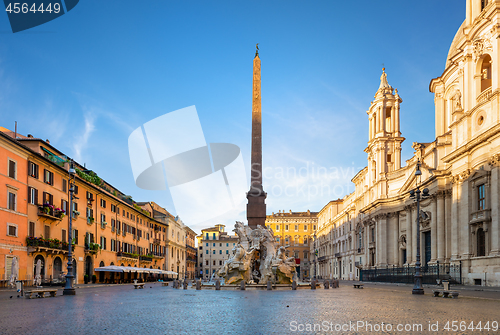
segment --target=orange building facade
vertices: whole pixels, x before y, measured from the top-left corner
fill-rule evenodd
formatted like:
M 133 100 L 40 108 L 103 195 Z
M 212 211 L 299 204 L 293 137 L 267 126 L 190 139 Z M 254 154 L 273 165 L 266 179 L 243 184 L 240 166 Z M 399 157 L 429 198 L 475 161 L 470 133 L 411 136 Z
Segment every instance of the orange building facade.
M 76 284 L 93 278 L 98 282 L 114 282 L 127 281 L 138 278 L 145 279 L 150 275 L 143 273 L 119 273 L 95 272 L 95 268 L 114 265 L 167 270 L 167 241 L 168 223 L 154 218 L 151 212 L 140 207 L 131 198 L 77 164 L 74 191 L 73 208 L 69 208 L 69 164 L 66 157 L 48 142 L 28 136 L 16 135 L 4 128 L 0 128 L 0 278 L 4 286 L 10 279 L 12 259 L 16 258 L 19 265 L 19 279 L 31 284 L 35 274 L 35 265 L 40 259 L 42 283 L 64 283 L 67 268 L 68 242 L 73 244 L 73 261 Z M 72 238 L 68 239 L 69 215 L 72 215 Z

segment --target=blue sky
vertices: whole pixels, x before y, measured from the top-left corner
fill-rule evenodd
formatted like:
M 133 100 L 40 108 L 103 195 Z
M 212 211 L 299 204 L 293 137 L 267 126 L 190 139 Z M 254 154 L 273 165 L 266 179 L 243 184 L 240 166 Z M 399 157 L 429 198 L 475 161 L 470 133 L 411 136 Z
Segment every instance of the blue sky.
M 23 32 L 12 34 L 6 13 L 0 15 L 0 109 L 1 125 L 12 130 L 17 120 L 19 133 L 51 140 L 51 144 L 96 172 L 107 181 L 138 201 L 154 200 L 176 215 L 170 194 L 166 192 L 140 190 L 134 183 L 128 154 L 127 139 L 132 131 L 151 119 L 172 111 L 192 105 L 196 106 L 207 142 L 233 143 L 241 148 L 246 166 L 250 163 L 252 65 L 256 43 L 259 43 L 262 63 L 263 161 L 265 169 L 264 188 L 268 193 L 267 206 L 269 214 L 279 210 L 318 211 L 329 201 L 353 191 L 351 176 L 366 165 L 365 149 L 368 136 L 367 111 L 378 87 L 383 63 L 386 68 L 389 84 L 398 89 L 403 101 L 401 108 L 401 130 L 406 140 L 403 146 L 403 162 L 412 156 L 411 142 L 430 142 L 434 140 L 434 97 L 428 90 L 429 81 L 443 72 L 450 43 L 465 16 L 465 0 L 409 1 L 382 0 L 336 1 L 173 1 L 85 0 L 61 18 Z M 244 220 L 245 212 L 223 222 L 231 226 L 236 219 Z M 314 171 L 329 171 L 326 176 Z

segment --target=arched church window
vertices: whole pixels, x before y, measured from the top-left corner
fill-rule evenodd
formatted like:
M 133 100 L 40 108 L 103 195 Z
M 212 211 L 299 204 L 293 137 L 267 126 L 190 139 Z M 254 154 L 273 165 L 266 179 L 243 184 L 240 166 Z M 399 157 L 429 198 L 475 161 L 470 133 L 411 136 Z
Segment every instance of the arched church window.
M 492 83 L 491 76 L 492 72 L 491 69 L 491 58 L 489 55 L 485 55 L 483 59 L 482 58 L 481 70 L 481 74 L 480 72 L 481 78 L 481 92 L 491 87 Z
M 481 228 L 477 230 L 477 256 L 485 256 L 485 233 L 483 229 Z

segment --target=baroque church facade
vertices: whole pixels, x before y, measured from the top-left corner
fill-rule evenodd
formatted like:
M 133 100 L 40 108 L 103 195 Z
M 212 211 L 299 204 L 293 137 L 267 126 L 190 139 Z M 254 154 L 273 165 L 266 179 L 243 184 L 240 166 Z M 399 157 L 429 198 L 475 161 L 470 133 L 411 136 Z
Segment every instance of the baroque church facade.
M 362 269 L 415 266 L 417 251 L 417 215 L 420 219 L 420 239 L 421 261 L 423 266 L 439 264 L 459 267 L 461 280 L 465 284 L 500 286 L 500 53 L 500 0 L 466 0 L 466 18 L 458 30 L 450 47 L 444 72 L 430 82 L 429 90 L 434 94 L 436 139 L 427 143 L 413 143 L 414 156 L 401 167 L 401 143 L 405 140 L 402 136 L 399 118 L 401 100 L 397 90 L 389 85 L 385 70 L 382 74 L 379 88 L 367 112 L 369 123 L 369 140 L 366 149 L 368 165 L 354 176 L 355 191 L 342 199 L 330 202 L 319 212 L 316 239 L 311 249 L 312 258 L 318 252 L 315 262 L 317 275 L 324 278 L 358 279 Z M 430 196 L 421 200 L 419 215 L 414 199 L 410 198 L 410 191 L 416 188 L 418 182 L 420 189 L 428 188 Z M 414 175 L 418 166 L 422 174 L 418 178 Z

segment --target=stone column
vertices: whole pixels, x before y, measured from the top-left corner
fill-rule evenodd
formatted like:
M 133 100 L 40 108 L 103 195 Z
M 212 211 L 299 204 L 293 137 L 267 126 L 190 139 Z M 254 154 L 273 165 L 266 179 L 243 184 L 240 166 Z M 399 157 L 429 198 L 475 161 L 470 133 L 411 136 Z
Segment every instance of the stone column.
M 467 258 L 471 254 L 470 245 L 470 231 L 469 222 L 470 218 L 469 209 L 469 182 L 465 179 L 461 184 L 461 193 L 459 207 L 459 225 L 460 229 L 459 250 L 459 254 L 461 254 Z
M 451 259 L 457 259 L 459 252 L 458 248 L 459 236 L 458 224 L 459 218 L 459 194 L 460 188 L 457 180 L 453 183 L 452 196 L 451 231 Z
M 437 242 L 437 260 L 441 263 L 443 263 L 445 258 L 445 249 L 446 245 L 445 234 L 445 201 L 444 199 L 445 195 L 444 191 L 439 191 L 437 195 L 436 203 L 437 203 L 436 215 L 437 223 L 437 234 L 436 238 Z
M 400 231 L 399 224 L 399 212 L 395 212 L 392 220 L 393 222 L 391 226 L 392 230 L 393 230 L 392 234 L 393 246 L 393 253 L 391 263 L 396 266 L 400 266 L 401 265 L 399 261 L 399 235 Z
M 379 220 L 379 225 L 380 229 L 379 238 L 377 241 L 377 248 L 380 252 L 379 257 L 380 255 L 380 266 L 386 266 L 387 264 L 387 254 L 388 250 L 387 241 L 388 236 L 387 232 L 388 218 L 388 214 L 382 214 Z
M 412 218 L 413 218 L 411 209 L 411 205 L 407 205 L 409 206 L 405 206 L 406 214 L 406 237 L 407 241 L 406 252 L 407 264 L 411 264 L 413 256 L 412 249 L 413 245 L 412 228 Z
M 491 250 L 490 255 L 500 255 L 500 215 L 499 211 L 500 197 L 500 188 L 499 186 L 500 180 L 499 176 L 500 172 L 500 167 L 495 165 L 494 165 L 491 171 L 491 187 L 490 191 L 491 203 L 491 242 Z M 497 160 L 500 155 L 496 155 Z
M 445 256 L 445 262 L 449 262 L 452 256 L 451 247 L 452 231 L 451 233 L 452 227 L 452 189 L 445 190 L 445 239 L 446 243 Z
M 435 262 L 437 258 L 437 248 L 438 243 L 437 224 L 437 195 L 433 195 L 432 198 L 432 202 L 431 223 L 430 221 L 431 227 L 431 262 Z
M 411 230 L 412 232 L 412 253 L 411 264 L 415 264 L 416 262 L 417 248 L 417 226 L 416 221 L 418 217 L 416 206 L 417 205 L 412 205 L 412 210 L 411 208 L 412 214 Z M 420 240 L 422 243 L 422 238 Z

